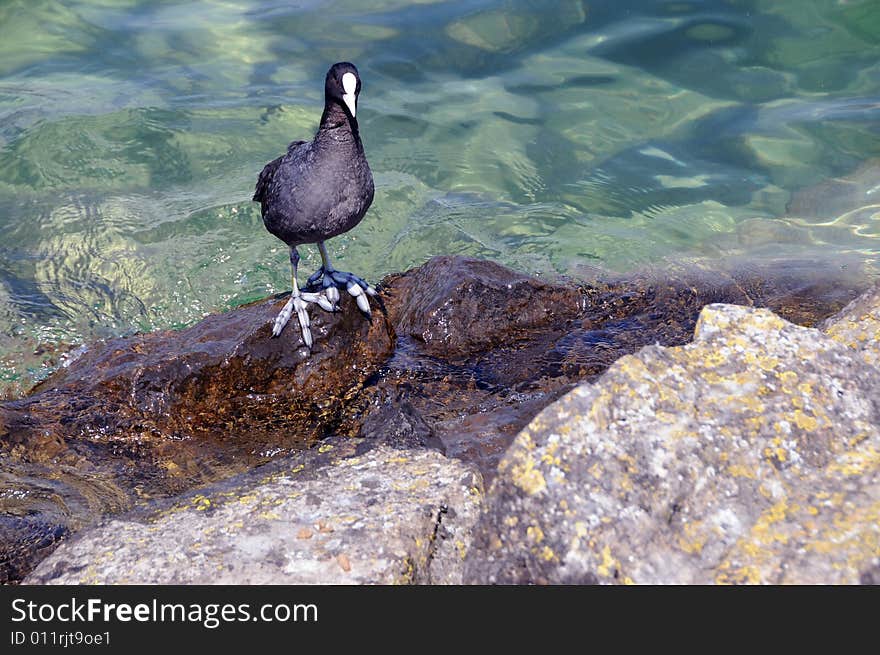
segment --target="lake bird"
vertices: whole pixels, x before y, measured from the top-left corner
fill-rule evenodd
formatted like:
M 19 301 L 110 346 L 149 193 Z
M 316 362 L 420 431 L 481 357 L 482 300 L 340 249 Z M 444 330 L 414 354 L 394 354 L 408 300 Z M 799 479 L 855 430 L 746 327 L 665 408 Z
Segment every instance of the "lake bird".
M 371 314 L 368 296 L 376 296 L 376 290 L 363 279 L 351 273 L 337 270 L 332 265 L 324 242 L 352 229 L 363 219 L 374 198 L 374 183 L 361 140 L 356 116 L 358 98 L 362 84 L 357 68 L 349 62 L 339 62 L 330 67 L 325 79 L 325 105 L 318 130 L 311 142 L 295 141 L 289 144 L 286 154 L 268 163 L 259 175 L 253 200 L 261 203 L 261 214 L 266 230 L 287 244 L 290 250 L 292 292 L 289 300 L 274 321 L 272 335 L 277 338 L 295 311 L 298 317 L 304 344 L 311 349 L 313 343 L 307 306 L 314 302 L 327 311 L 338 311 L 339 289 L 344 289 L 355 298 L 358 307 L 369 318 Z M 322 260 L 322 266 L 309 278 L 304 291 L 297 283 L 297 269 L 300 257 L 297 248 L 304 244 L 317 244 Z

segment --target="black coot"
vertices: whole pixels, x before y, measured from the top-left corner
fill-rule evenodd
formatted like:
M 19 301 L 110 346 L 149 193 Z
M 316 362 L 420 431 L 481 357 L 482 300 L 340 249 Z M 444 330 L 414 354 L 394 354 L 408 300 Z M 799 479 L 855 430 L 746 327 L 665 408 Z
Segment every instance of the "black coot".
M 259 176 L 253 200 L 260 202 L 263 221 L 266 229 L 289 246 L 292 269 L 292 296 L 274 321 L 273 336 L 278 336 L 295 310 L 298 316 L 304 342 L 309 349 L 313 345 L 307 309 L 308 303 L 317 303 L 329 312 L 338 309 L 339 288 L 344 286 L 356 300 L 359 308 L 369 316 L 370 308 L 366 295 L 376 295 L 376 290 L 362 279 L 350 273 L 335 270 L 331 264 L 324 242 L 355 227 L 363 218 L 373 199 L 374 183 L 359 134 L 356 112 L 361 80 L 356 67 L 347 61 L 332 65 L 325 78 L 325 104 L 319 128 L 312 142 L 294 141 L 288 146 L 287 153 L 266 165 Z M 322 259 L 322 267 L 308 279 L 307 286 L 322 284 L 318 293 L 300 291 L 297 281 L 298 245 L 317 243 Z

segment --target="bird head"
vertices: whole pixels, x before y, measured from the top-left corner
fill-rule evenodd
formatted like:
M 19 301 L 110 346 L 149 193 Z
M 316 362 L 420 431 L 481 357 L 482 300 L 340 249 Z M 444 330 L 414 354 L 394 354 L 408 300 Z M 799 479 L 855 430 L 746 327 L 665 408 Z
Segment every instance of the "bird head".
M 356 117 L 357 98 L 361 88 L 361 80 L 356 67 L 348 62 L 341 62 L 333 65 L 328 71 L 325 82 L 325 98 L 333 100 L 343 106 L 352 119 Z

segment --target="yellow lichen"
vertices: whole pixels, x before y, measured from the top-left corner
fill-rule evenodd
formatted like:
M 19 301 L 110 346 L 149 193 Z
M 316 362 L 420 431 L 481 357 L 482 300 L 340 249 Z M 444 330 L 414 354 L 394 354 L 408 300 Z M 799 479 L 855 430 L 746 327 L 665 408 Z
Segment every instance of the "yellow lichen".
M 755 479 L 756 475 L 754 471 L 743 465 L 739 464 L 732 464 L 728 466 L 727 470 L 730 475 L 734 477 L 742 477 L 750 479 Z
M 715 580 L 717 584 L 731 585 L 748 584 L 759 584 L 761 581 L 761 574 L 757 567 L 753 566 L 745 566 L 730 570 L 722 570 L 717 573 Z
M 708 353 L 704 356 L 703 360 L 705 364 L 708 368 L 713 368 L 721 365 L 726 362 L 726 357 L 719 351 L 715 350 Z
M 678 545 L 681 550 L 689 554 L 698 554 L 701 552 L 706 540 L 705 536 L 701 533 L 700 526 L 700 522 L 690 522 L 684 524 L 683 529 L 684 534 L 678 537 Z
M 602 558 L 602 562 L 597 567 L 597 571 L 601 576 L 610 577 L 618 567 L 618 563 L 611 553 L 610 546 L 606 545 L 601 552 Z
M 818 425 L 818 420 L 813 416 L 806 415 L 802 410 L 798 409 L 794 413 L 794 417 L 793 422 L 800 428 L 804 430 L 812 431 L 816 429 Z
M 868 471 L 880 468 L 880 452 L 870 445 L 861 451 L 850 451 L 843 453 L 833 462 L 828 465 L 828 470 L 832 472 L 838 472 L 848 476 L 862 475 Z
M 529 526 L 527 529 L 527 537 L 534 543 L 538 543 L 542 542 L 544 538 L 544 534 L 542 530 L 539 526 Z
M 511 472 L 511 478 L 515 485 L 529 495 L 537 494 L 546 489 L 546 482 L 542 473 L 536 466 L 534 460 L 530 457 L 526 456 L 512 467 Z
M 742 396 L 737 395 L 729 397 L 726 401 L 727 402 L 735 405 L 738 411 L 750 411 L 756 414 L 762 414 L 765 410 L 765 405 L 757 397 L 749 395 Z M 762 419 L 760 423 L 764 423 Z

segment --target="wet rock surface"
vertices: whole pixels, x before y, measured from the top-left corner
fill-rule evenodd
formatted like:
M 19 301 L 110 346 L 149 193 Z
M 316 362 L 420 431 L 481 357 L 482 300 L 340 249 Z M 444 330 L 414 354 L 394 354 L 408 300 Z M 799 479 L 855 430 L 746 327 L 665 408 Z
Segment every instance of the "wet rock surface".
M 875 364 L 880 348 L 876 329 L 880 284 L 823 325 L 824 332 L 795 325 L 766 310 L 714 303 L 702 310 L 693 343 L 680 347 L 649 346 L 616 362 L 594 385 L 581 385 L 539 414 L 519 435 L 502 460 L 467 563 L 466 581 L 480 583 L 854 583 L 874 581 L 880 560 L 880 371 Z M 854 328 L 857 318 L 865 318 L 864 328 Z
M 199 490 L 147 515 L 116 518 L 71 538 L 40 564 L 24 582 L 34 584 L 461 584 L 462 560 L 479 510 L 482 487 L 480 475 L 473 467 L 430 450 L 398 450 L 383 445 L 359 456 L 352 453 L 356 440 L 332 441 L 315 450 L 278 461 L 254 471 Z
M 121 511 L 154 498 L 161 498 L 250 469 L 277 456 L 303 449 L 325 434 L 344 404 L 393 352 L 393 330 L 380 315 L 368 323 L 347 299 L 342 314 L 315 314 L 312 334 L 321 338 L 310 355 L 293 332 L 287 331 L 278 339 L 271 338 L 270 322 L 284 301 L 271 299 L 208 318 L 190 329 L 154 333 L 100 343 L 36 388 L 29 397 L 0 405 L 0 509 L 2 513 L 0 581 L 12 581 L 29 568 L 62 537 L 105 515 Z
M 515 347 L 519 341 L 534 341 L 535 333 L 545 328 L 558 331 L 583 313 L 585 298 L 575 286 L 548 283 L 516 272 L 490 261 L 452 257 L 436 257 L 421 267 L 388 281 L 392 297 L 396 302 L 389 303 L 391 320 L 399 333 L 417 341 L 423 354 L 453 362 L 467 361 L 468 357 L 479 356 L 500 346 Z
M 584 284 L 539 281 L 482 260 L 438 256 L 421 267 L 386 279 L 380 288 L 386 310 L 367 322 L 346 297 L 341 314 L 312 313 L 316 346 L 310 357 L 289 327 L 278 339 L 270 338 L 270 324 L 285 299 L 266 300 L 209 318 L 189 329 L 113 340 L 95 346 L 22 399 L 0 404 L 0 580 L 18 581 L 66 537 L 104 517 L 130 510 L 245 471 L 336 436 L 354 439 L 359 456 L 380 445 L 408 449 L 430 448 L 475 464 L 489 481 L 511 440 L 539 411 L 580 383 L 597 379 L 616 359 L 648 344 L 679 345 L 690 341 L 700 309 L 709 302 L 725 302 L 767 307 L 796 322 L 811 326 L 845 306 L 865 283 L 856 271 L 844 271 L 815 262 L 769 262 L 764 266 L 691 266 Z

